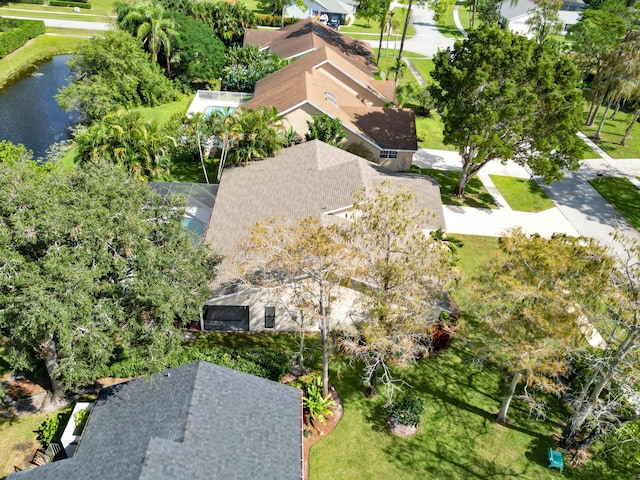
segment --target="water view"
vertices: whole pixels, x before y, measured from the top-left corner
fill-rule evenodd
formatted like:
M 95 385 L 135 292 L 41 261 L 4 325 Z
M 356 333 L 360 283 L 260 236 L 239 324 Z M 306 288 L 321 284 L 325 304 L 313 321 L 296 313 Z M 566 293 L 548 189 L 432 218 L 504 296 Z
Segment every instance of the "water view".
M 69 55 L 61 55 L 55 57 L 26 74 L 23 78 L 14 83 L 0 93 L 0 140 L 6 139 L 16 143 L 21 143 L 33 151 L 35 157 L 45 156 L 48 148 L 54 142 L 67 139 L 68 127 L 74 123 L 74 116 L 60 110 L 54 97 L 58 90 L 67 84 L 69 72 L 66 64 L 70 57 Z

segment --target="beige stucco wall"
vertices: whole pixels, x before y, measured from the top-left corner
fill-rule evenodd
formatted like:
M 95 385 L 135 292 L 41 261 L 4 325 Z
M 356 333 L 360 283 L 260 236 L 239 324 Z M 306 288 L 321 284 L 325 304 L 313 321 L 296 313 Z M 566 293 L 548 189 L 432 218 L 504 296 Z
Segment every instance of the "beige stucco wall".
M 302 317 L 291 301 L 292 291 L 284 289 L 280 290 L 247 290 L 231 295 L 211 299 L 205 303 L 208 305 L 249 306 L 249 328 L 251 332 L 277 331 L 294 332 L 300 329 L 299 321 Z M 329 317 L 332 329 L 350 329 L 353 325 L 351 316 L 358 294 L 355 290 L 344 287 L 334 287 Z M 265 329 L 265 309 L 268 305 L 276 308 L 275 329 Z M 305 331 L 312 332 L 320 331 L 317 323 L 306 321 L 303 327 Z

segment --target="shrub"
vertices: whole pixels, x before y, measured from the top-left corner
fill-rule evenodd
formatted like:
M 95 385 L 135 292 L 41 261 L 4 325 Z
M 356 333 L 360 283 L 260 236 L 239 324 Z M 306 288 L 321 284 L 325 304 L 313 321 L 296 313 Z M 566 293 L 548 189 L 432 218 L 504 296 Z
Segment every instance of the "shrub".
M 44 0 L 13 0 L 13 4 L 14 3 L 31 4 L 42 5 L 44 4 Z
M 262 26 L 279 27 L 281 26 L 281 17 L 271 15 L 255 14 L 256 20 L 258 25 Z M 295 23 L 300 20 L 297 18 L 289 18 L 285 17 L 284 22 L 284 26 L 290 25 Z
M 90 413 L 90 409 L 82 409 L 77 412 L 74 416 L 74 421 L 76 425 L 79 429 L 82 429 L 85 425 L 88 419 Z
M 30 39 L 45 33 L 45 26 L 43 20 L 25 20 L 0 18 L 0 59 L 21 47 Z
M 431 111 L 435 108 L 435 104 L 428 87 L 424 87 L 421 91 L 414 96 L 416 104 L 415 109 L 415 114 L 422 117 L 431 117 Z
M 91 9 L 91 5 L 90 4 L 85 2 L 69 1 L 54 0 L 50 0 L 49 3 L 50 6 L 67 7 L 76 7 L 84 9 Z
M 417 427 L 420 422 L 420 418 L 423 411 L 424 405 L 423 399 L 414 397 L 407 396 L 402 398 L 398 401 L 394 402 L 389 406 L 385 407 L 386 412 L 392 424 L 396 424 Z
M 65 413 L 58 413 L 58 414 L 48 418 L 40 425 L 36 431 L 38 434 L 37 438 L 45 449 L 49 444 L 60 440 L 65 426 L 70 416 L 69 412 Z

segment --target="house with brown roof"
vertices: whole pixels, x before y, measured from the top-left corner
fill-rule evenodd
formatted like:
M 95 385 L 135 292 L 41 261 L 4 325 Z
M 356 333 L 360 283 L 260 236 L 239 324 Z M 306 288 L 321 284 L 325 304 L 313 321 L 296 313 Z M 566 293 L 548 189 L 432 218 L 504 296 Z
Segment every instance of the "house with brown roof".
M 261 50 L 267 49 L 284 59 L 293 59 L 303 56 L 324 46 L 328 46 L 347 59 L 359 68 L 370 73 L 378 71 L 371 46 L 364 42 L 342 35 L 337 31 L 312 18 L 306 18 L 296 23 L 277 30 L 246 29 L 243 42 L 244 45 L 257 45 Z
M 340 120 L 346 132 L 346 145 L 361 143 L 371 154 L 372 159 L 381 165 L 395 171 L 409 170 L 417 145 L 415 115 L 412 109 L 391 108 L 386 106 L 394 100 L 395 84 L 390 81 L 374 80 L 372 74 L 363 71 L 347 58 L 325 45 L 258 81 L 253 98 L 242 106 L 255 109 L 265 106 L 274 106 L 285 122 L 301 135 L 308 133 L 308 123 L 314 115 L 323 114 Z
M 311 216 L 326 224 L 343 224 L 348 221 L 344 215 L 353 208 L 353 196 L 358 190 L 374 188 L 385 181 L 411 191 L 417 200 L 417 206 L 426 212 L 418 227 L 424 230 L 435 230 L 445 226 L 439 187 L 436 181 L 426 176 L 394 172 L 340 149 L 316 140 L 281 150 L 272 158 L 251 163 L 245 167 L 230 167 L 224 170 L 206 237 L 210 246 L 225 257 L 220 267 L 216 295 L 207 302 L 200 326 L 205 330 L 230 330 L 261 331 L 270 330 L 295 331 L 298 327 L 295 316 L 286 301 L 275 299 L 266 291 L 228 289 L 242 261 L 240 244 L 249 238 L 249 229 L 259 222 L 273 217 L 291 225 Z M 332 304 L 331 321 L 336 325 L 344 327 L 351 321 L 349 315 L 356 293 L 349 288 L 341 288 L 335 295 L 341 300 Z

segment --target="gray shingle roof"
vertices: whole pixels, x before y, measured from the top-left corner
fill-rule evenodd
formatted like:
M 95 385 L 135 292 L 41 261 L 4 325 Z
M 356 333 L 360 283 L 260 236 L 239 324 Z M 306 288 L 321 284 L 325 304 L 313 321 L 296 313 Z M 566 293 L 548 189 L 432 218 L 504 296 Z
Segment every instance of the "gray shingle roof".
M 220 267 L 217 280 L 220 285 L 231 279 L 235 272 L 233 262 L 238 256 L 240 243 L 248 239 L 250 227 L 270 217 L 292 224 L 304 218 L 314 217 L 323 222 L 333 221 L 324 213 L 352 206 L 354 193 L 362 188 L 371 188 L 386 180 L 411 190 L 416 197 L 418 206 L 425 209 L 427 215 L 421 228 L 432 228 L 445 227 L 439 187 L 436 181 L 426 176 L 395 173 L 343 150 L 315 140 L 281 150 L 273 158 L 252 162 L 245 167 L 226 168 L 223 174 L 206 239 L 214 250 L 227 258 Z
M 144 480 L 205 479 L 246 480 L 258 478 L 268 480 L 299 480 L 301 476 L 301 397 L 298 389 L 205 362 L 197 362 L 171 369 L 151 377 L 134 380 L 102 390 L 85 428 L 82 440 L 74 457 L 11 475 L 10 480 L 40 479 L 84 480 L 91 478 L 120 480 L 137 479 Z

